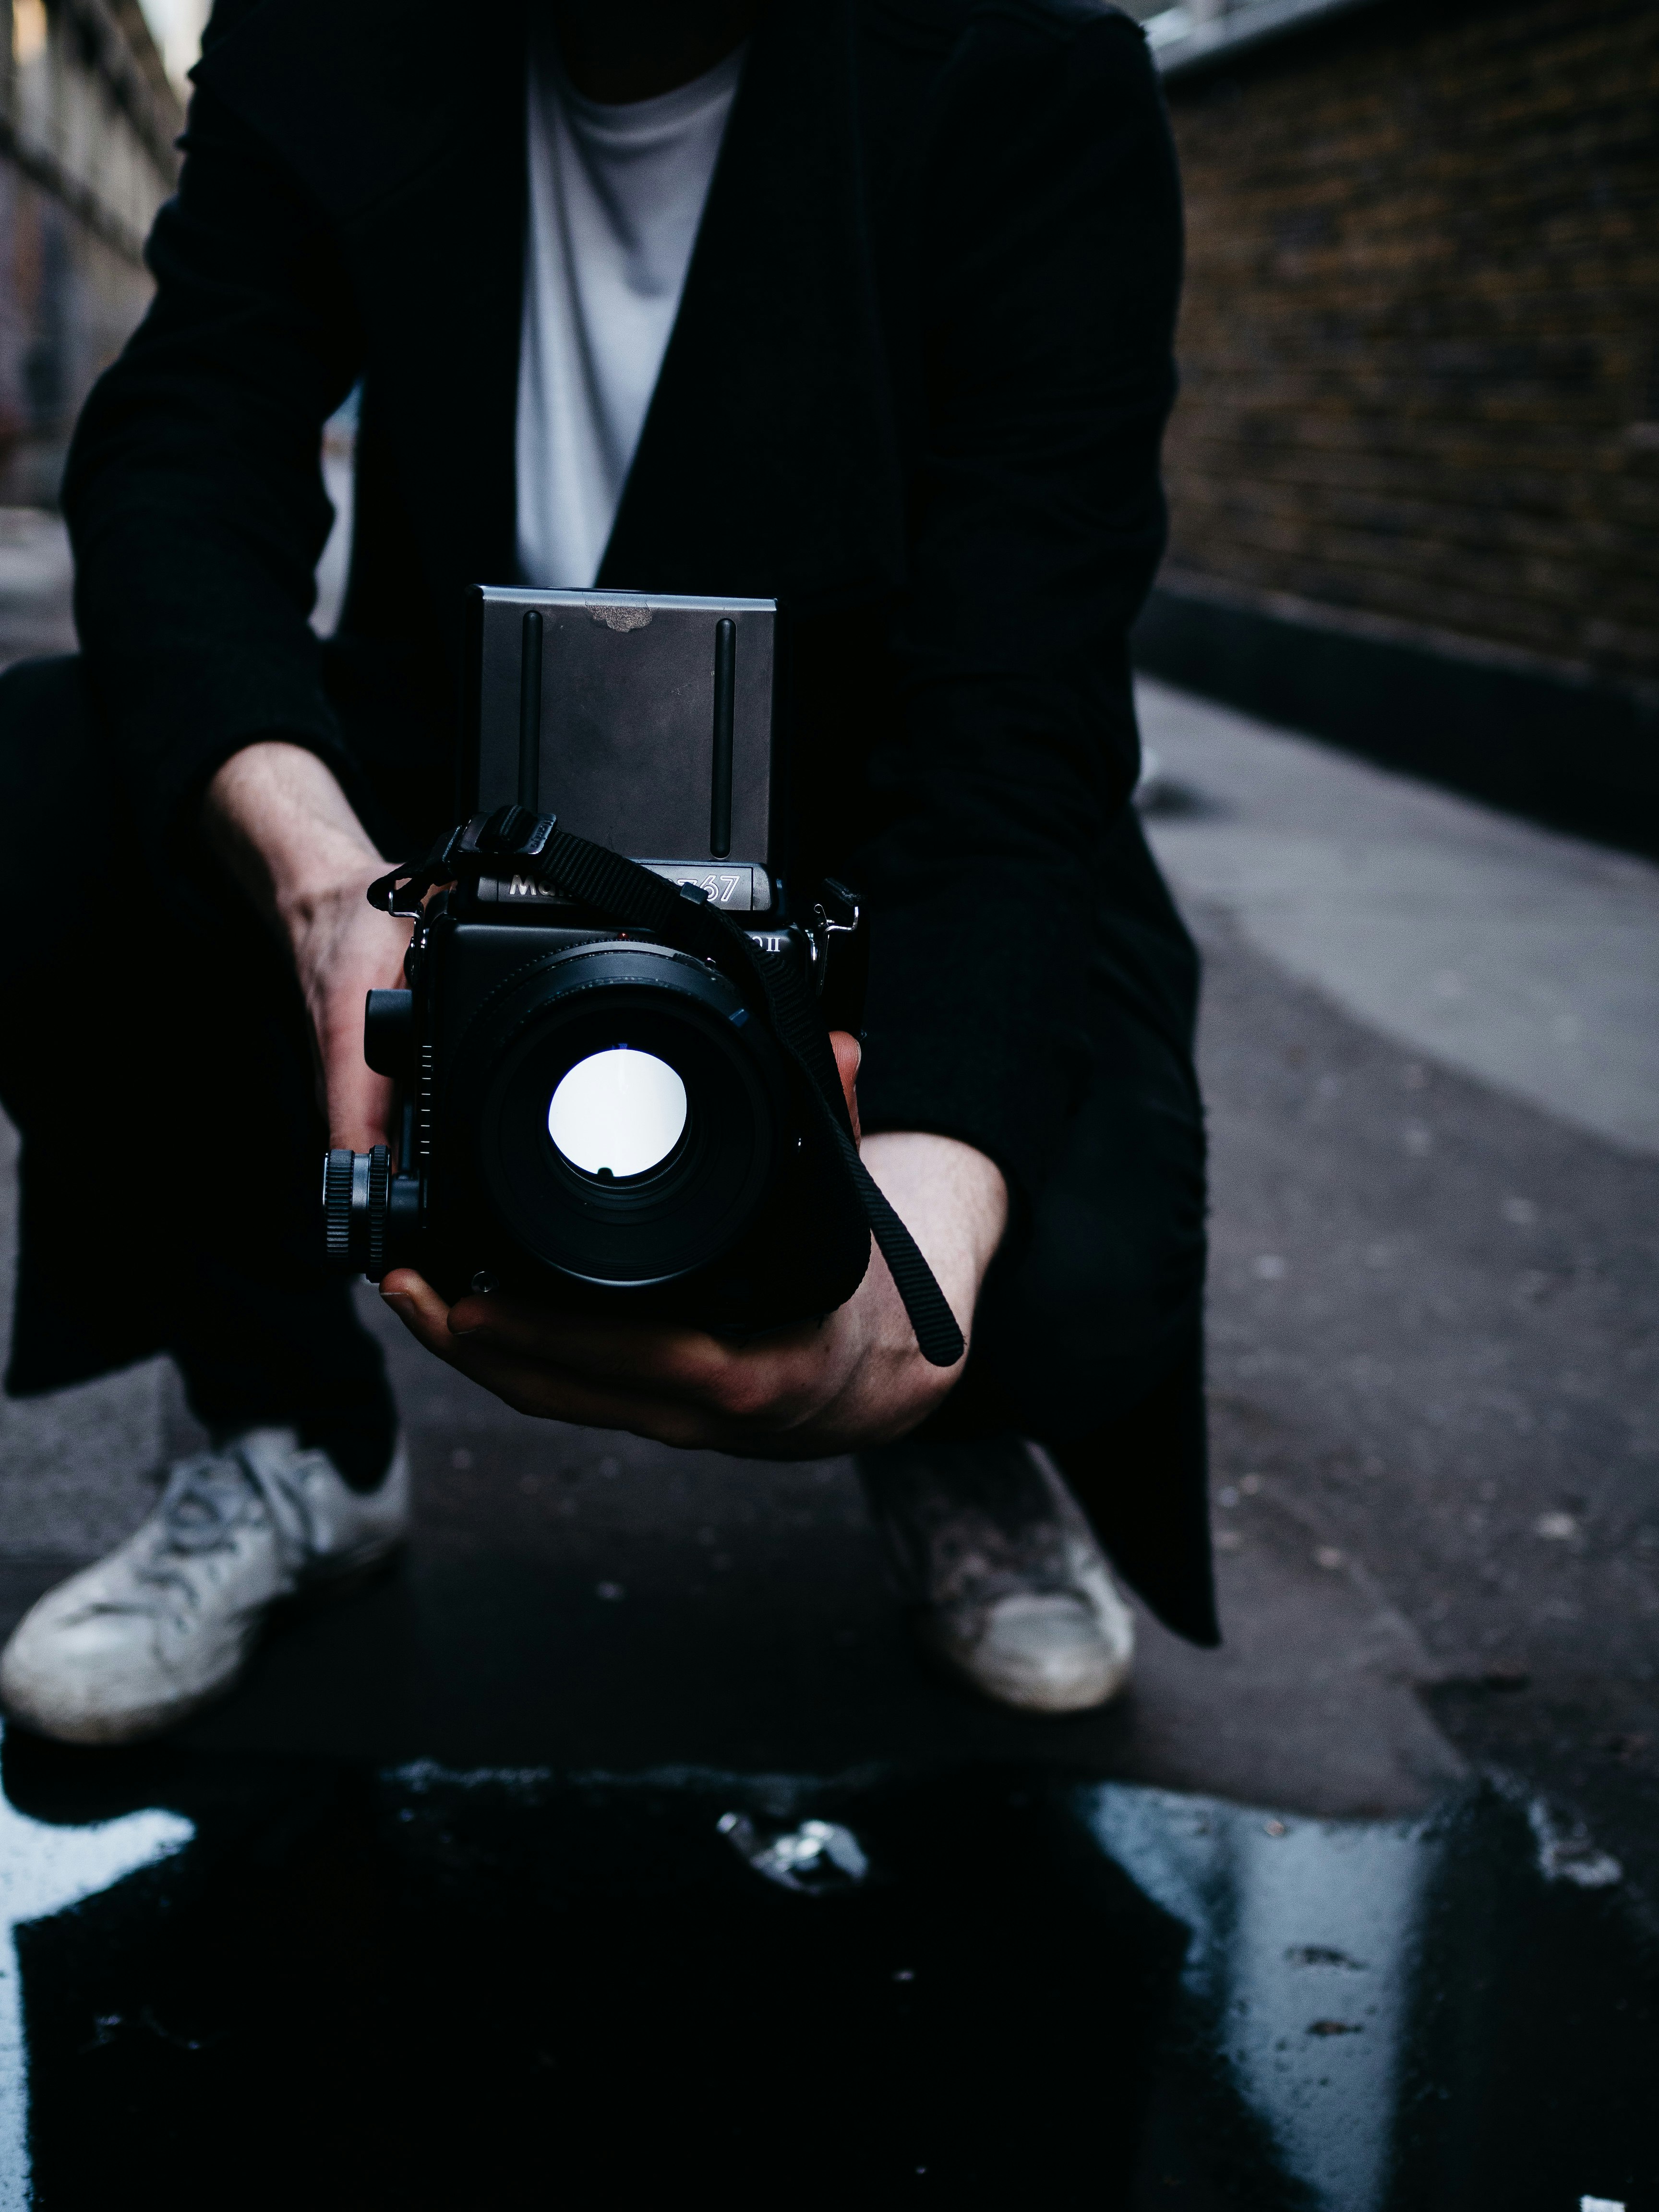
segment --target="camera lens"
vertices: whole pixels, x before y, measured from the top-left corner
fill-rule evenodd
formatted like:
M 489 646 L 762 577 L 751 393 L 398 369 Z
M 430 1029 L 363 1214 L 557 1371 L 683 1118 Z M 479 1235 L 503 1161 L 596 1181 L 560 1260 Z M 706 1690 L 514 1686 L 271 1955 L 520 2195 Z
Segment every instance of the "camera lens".
M 513 971 L 463 1031 L 451 1060 L 453 1086 L 437 1100 L 434 1116 L 447 1127 L 468 1130 L 477 1200 L 523 1255 L 565 1277 L 592 1285 L 659 1287 L 720 1261 L 756 1218 L 780 1157 L 787 1097 L 777 1053 L 729 980 L 708 963 L 656 944 L 612 939 L 558 951 Z M 452 1202 L 465 1212 L 476 1202 L 459 1188 Z
M 574 1167 L 591 1176 L 622 1179 L 648 1173 L 669 1157 L 684 1133 L 688 1099 L 681 1075 L 658 1056 L 623 1044 L 591 1054 L 570 1067 L 554 1089 L 548 1109 L 548 1133 L 559 1153 Z

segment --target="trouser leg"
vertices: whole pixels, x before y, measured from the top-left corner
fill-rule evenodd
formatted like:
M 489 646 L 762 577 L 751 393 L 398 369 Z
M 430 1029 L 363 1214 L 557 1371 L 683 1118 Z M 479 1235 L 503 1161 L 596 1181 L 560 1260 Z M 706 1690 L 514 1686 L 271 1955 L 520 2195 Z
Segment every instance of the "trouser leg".
M 1195 1081 L 1186 1057 L 1136 1018 L 1115 1021 L 1033 1214 L 988 1277 L 978 1320 L 988 1384 L 1024 1431 L 1053 1445 L 1089 1435 L 1128 1413 L 1184 1362 L 1200 1330 L 1206 1258 L 1204 1132 Z
M 63 1387 L 164 1349 L 177 1360 L 193 1411 L 216 1434 L 264 1425 L 296 1427 L 360 1486 L 377 1481 L 389 1457 L 396 1420 L 379 1349 L 355 1318 L 349 1285 L 323 1265 L 317 1197 L 325 1134 L 315 1102 L 303 1009 L 280 951 L 234 895 L 204 892 L 195 911 L 162 906 L 142 860 L 127 847 L 125 811 L 100 750 L 77 661 L 21 663 L 0 676 L 0 813 L 9 830 L 8 922 L 0 931 L 0 1097 L 22 1134 L 20 1274 L 8 1389 L 21 1395 Z
M 1117 990 L 1103 990 L 1091 1012 L 1094 1065 L 1051 1174 L 1028 1221 L 1017 1226 L 984 1285 L 968 1373 L 936 1416 L 896 1448 L 864 1456 L 861 1470 L 879 1513 L 895 1486 L 921 1479 L 973 1493 L 1001 1481 L 1011 1436 L 1041 1443 L 1059 1466 L 1119 1570 L 1170 1625 L 1199 1643 L 1216 1641 L 1208 1538 L 1202 1371 L 1202 1307 L 1206 1255 L 1205 1143 L 1201 1108 L 1191 1059 L 1179 1034 Z M 1015 1518 L 1024 1509 L 1011 1490 L 1004 1510 Z M 981 1468 L 971 1448 L 981 1439 L 986 1447 Z

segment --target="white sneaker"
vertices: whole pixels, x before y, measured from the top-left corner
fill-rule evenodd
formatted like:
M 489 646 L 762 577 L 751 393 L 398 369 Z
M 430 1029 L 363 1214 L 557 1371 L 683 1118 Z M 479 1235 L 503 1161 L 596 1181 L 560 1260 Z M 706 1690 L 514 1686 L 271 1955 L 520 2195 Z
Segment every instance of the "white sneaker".
M 1033 1448 L 1009 1438 L 980 1443 L 892 1445 L 860 1456 L 859 1471 L 904 1593 L 915 1607 L 915 1632 L 927 1651 L 984 1695 L 1017 1710 L 1054 1715 L 1085 1711 L 1105 1703 L 1123 1687 L 1132 1670 L 1134 1622 L 1081 1511 L 1051 1464 Z
M 373 1565 L 404 1540 L 408 1522 L 408 1461 L 400 1440 L 386 1476 L 373 1493 L 351 1490 L 322 1450 L 300 1450 L 294 1431 L 263 1428 L 249 1431 L 222 1449 L 183 1462 L 173 1468 L 157 1508 L 120 1548 L 44 1595 L 19 1624 L 0 1658 L 0 1701 L 13 1717 L 41 1734 L 71 1743 L 109 1745 L 132 1742 L 179 1722 L 234 1684 L 274 1602 Z

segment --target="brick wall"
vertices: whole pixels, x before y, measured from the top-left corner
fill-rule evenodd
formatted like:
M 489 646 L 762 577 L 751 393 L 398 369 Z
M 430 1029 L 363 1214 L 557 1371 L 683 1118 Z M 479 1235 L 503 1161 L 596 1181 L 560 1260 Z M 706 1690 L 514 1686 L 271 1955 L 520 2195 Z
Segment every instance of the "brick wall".
M 1659 676 L 1659 15 L 1652 0 L 1537 0 L 1506 7 L 1393 0 L 1168 83 L 1188 197 L 1190 261 L 1180 345 L 1185 386 L 1167 448 L 1173 525 L 1170 577 L 1215 580 L 1239 598 L 1283 606 L 1282 594 L 1395 635 L 1468 641 L 1648 693 Z

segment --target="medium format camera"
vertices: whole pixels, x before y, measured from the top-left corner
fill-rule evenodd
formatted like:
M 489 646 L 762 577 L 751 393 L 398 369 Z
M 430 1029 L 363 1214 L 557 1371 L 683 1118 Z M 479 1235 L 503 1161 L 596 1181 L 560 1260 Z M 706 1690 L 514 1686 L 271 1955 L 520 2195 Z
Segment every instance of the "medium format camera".
M 365 1060 L 397 1083 L 398 1148 L 328 1153 L 323 1200 L 329 1255 L 378 1280 L 392 1267 L 414 1266 L 449 1296 L 499 1286 L 580 1309 L 671 1316 L 726 1331 L 770 1328 L 829 1311 L 850 1297 L 866 1273 L 872 1231 L 895 1274 L 927 1357 L 953 1364 L 962 1339 L 924 1261 L 859 1161 L 819 1001 L 833 948 L 858 927 L 854 895 L 831 882 L 801 902 L 790 881 L 785 680 L 779 611 L 772 601 L 483 588 L 473 592 L 463 780 L 473 811 L 428 854 L 382 878 L 370 899 L 415 922 L 404 989 L 368 994 Z

